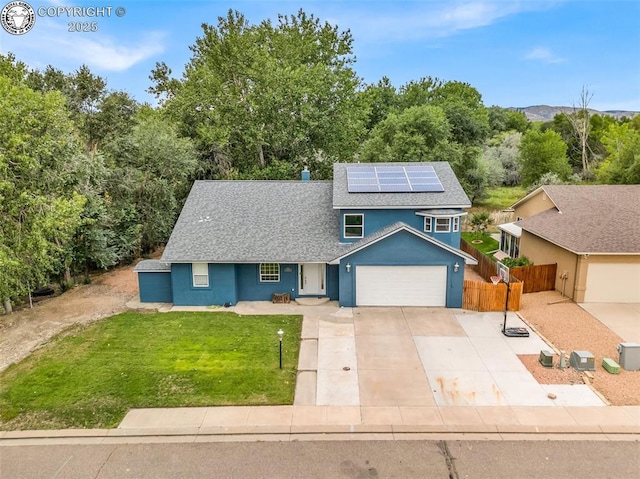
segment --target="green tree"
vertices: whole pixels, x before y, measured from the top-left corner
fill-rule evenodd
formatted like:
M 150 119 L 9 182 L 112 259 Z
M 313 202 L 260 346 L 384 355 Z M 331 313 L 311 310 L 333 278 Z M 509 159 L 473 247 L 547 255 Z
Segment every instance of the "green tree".
M 167 241 L 190 185 L 188 179 L 194 175 L 197 162 L 196 150 L 191 140 L 179 137 L 175 127 L 159 114 L 144 111 L 129 135 L 115 137 L 104 146 L 109 169 L 106 184 L 109 199 L 107 205 L 111 213 L 113 241 L 118 245 L 117 255 L 119 260 L 127 261 Z
M 555 173 L 563 180 L 567 179 L 571 173 L 571 169 L 566 156 L 567 147 L 559 134 L 554 131 L 550 130 L 543 132 L 531 130 L 523 135 L 519 147 L 522 184 L 528 186 L 535 183 L 546 173 Z
M 357 91 L 360 81 L 350 66 L 353 62 L 351 35 L 300 10 L 297 15 L 279 16 L 276 25 L 267 20 L 253 26 L 238 12 L 231 11 L 214 26 L 203 24 L 204 33 L 191 48 L 193 55 L 179 86 L 170 78 L 167 66 L 159 65 L 151 75 L 156 84 L 152 89 L 156 94 L 167 95 L 166 107 L 171 115 L 182 123 L 186 134 L 197 140 L 207 165 L 202 171 L 207 175 L 230 176 L 233 169 L 244 173 L 254 167 L 265 168 L 273 160 L 290 161 L 313 158 L 319 150 L 328 157 L 350 161 L 364 133 L 368 107 Z
M 5 304 L 5 309 L 10 309 L 10 300 L 26 293 L 49 279 L 50 275 L 67 268 L 69 259 L 65 253 L 80 221 L 80 214 L 86 199 L 74 191 L 78 168 L 83 159 L 78 139 L 65 107 L 65 99 L 58 93 L 40 93 L 0 75 L 0 184 L 0 296 Z
M 597 171 L 597 178 L 599 182 L 610 184 L 640 184 L 640 115 L 636 115 L 632 121 L 619 125 L 610 125 L 602 139 L 603 143 L 608 155 L 602 163 Z

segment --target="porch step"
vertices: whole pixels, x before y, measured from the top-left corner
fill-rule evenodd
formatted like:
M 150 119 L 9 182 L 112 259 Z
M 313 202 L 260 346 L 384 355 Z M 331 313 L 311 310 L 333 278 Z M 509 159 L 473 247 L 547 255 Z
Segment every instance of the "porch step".
M 295 303 L 305 306 L 315 306 L 325 304 L 329 302 L 331 298 L 325 297 L 320 297 L 316 298 L 312 297 L 300 297 L 295 299 Z

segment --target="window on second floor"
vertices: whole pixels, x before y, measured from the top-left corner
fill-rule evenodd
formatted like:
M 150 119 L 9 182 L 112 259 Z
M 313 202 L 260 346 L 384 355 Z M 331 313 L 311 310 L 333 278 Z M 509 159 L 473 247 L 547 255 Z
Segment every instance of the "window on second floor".
M 436 222 L 435 229 L 436 232 L 449 232 L 451 229 L 451 218 L 447 217 L 448 218 L 435 218 Z
M 434 220 L 430 217 L 424 217 L 424 231 L 427 232 L 432 232 L 432 220 Z
M 360 238 L 364 237 L 364 214 L 344 214 L 344 238 Z
M 453 230 L 454 232 L 458 232 L 460 229 L 460 217 L 458 216 L 454 217 L 453 218 Z

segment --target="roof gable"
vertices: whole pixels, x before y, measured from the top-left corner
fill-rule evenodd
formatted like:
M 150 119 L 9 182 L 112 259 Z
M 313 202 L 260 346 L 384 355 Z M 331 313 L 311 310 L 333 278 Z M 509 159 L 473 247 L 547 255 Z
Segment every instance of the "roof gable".
M 477 264 L 477 260 L 463 251 L 436 239 L 402 222 L 396 222 L 368 236 L 357 242 L 353 243 L 338 257 L 331 262 L 334 264 L 339 263 L 340 260 L 366 248 L 374 244 L 402 231 L 408 232 L 427 242 L 431 243 L 440 248 L 460 257 L 468 264 Z
M 386 208 L 466 208 L 471 207 L 471 203 L 450 166 L 448 162 L 399 162 L 395 163 L 334 163 L 333 195 L 333 208 L 342 208 L 379 209 Z M 347 168 L 369 168 L 373 166 L 432 166 L 444 189 L 444 192 L 385 192 L 349 193 L 347 181 Z

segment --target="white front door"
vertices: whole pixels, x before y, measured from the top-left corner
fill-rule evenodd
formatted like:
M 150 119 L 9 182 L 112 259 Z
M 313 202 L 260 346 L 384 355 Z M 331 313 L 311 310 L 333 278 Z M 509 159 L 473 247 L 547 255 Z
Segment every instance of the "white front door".
M 322 263 L 305 263 L 303 264 L 299 264 L 299 295 L 326 295 L 326 265 Z

